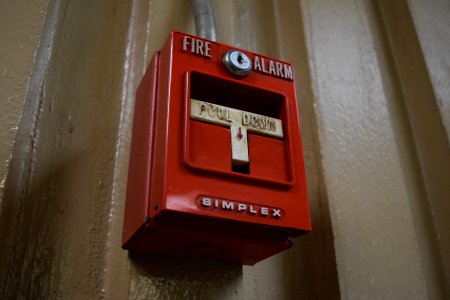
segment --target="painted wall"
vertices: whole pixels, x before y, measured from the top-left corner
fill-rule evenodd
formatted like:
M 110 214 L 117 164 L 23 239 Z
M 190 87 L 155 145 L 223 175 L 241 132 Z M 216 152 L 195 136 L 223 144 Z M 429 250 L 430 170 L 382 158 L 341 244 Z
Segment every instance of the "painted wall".
M 53 299 L 179 299 L 444 299 L 450 296 L 450 219 L 450 188 L 449 117 L 449 76 L 450 8 L 444 1 L 360 1 L 356 0 L 214 1 L 219 41 L 292 62 L 295 68 L 314 233 L 296 240 L 292 249 L 250 267 L 198 260 L 186 260 L 127 254 L 120 245 L 135 89 L 152 55 L 163 43 L 172 28 L 194 34 L 190 1 L 177 0 L 163 1 L 115 0 L 81 1 L 50 0 L 33 2 L 13 1 L 0 3 L 0 34 L 7 47 L 0 47 L 1 78 L 0 91 L 2 104 L 0 128 L 0 175 L 3 179 L 0 196 L 0 298 Z
M 3 1 L 0 5 L 0 28 L 1 33 L 0 62 L 1 72 L 0 76 L 1 80 L 0 89 L 1 108 L 0 113 L 0 201 L 1 201 L 3 193 L 14 141 L 15 138 L 31 72 L 32 72 L 34 55 L 39 44 L 45 13 L 48 1 Z

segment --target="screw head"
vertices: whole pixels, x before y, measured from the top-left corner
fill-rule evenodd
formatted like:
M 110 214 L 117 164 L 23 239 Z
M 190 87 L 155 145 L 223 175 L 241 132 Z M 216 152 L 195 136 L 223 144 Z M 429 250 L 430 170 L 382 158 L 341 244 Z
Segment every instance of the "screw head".
M 229 71 L 233 74 L 240 77 L 244 77 L 248 75 L 251 71 L 252 66 L 250 58 L 246 54 L 241 51 L 237 50 L 231 50 L 226 52 L 222 58 L 223 63 L 227 69 Z

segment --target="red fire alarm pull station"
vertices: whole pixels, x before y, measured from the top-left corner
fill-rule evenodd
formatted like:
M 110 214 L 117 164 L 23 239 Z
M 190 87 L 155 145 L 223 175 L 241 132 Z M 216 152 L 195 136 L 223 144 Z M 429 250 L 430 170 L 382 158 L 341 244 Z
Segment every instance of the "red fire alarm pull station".
M 250 265 L 291 247 L 291 239 L 311 230 L 307 193 L 292 65 L 250 52 L 183 33 L 173 31 L 161 51 L 155 54 L 137 90 L 129 170 L 123 237 L 123 248 L 134 251 L 177 256 L 195 256 Z

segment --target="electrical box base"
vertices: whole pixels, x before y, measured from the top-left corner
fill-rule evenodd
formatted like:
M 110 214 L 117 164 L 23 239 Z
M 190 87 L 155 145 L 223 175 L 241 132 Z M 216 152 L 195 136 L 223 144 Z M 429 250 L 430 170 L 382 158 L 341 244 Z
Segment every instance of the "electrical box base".
M 213 220 L 205 218 L 175 213 L 167 213 L 143 225 L 124 246 L 124 248 L 143 253 L 150 253 L 168 256 L 189 257 L 198 257 L 248 265 L 252 265 L 264 259 L 291 247 L 291 242 L 286 233 L 250 224 L 239 224 L 238 222 Z M 242 230 L 243 225 L 247 230 Z

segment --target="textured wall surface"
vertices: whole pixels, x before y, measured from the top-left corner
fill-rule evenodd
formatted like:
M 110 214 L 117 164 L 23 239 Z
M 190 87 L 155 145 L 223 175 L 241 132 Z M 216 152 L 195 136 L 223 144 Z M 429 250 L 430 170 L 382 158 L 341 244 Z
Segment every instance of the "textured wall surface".
M 317 97 L 317 113 L 319 117 L 319 131 L 325 176 L 329 197 L 341 291 L 344 298 L 351 299 L 375 298 L 382 299 L 421 299 L 427 295 L 418 255 L 412 218 L 408 208 L 408 204 L 390 119 L 374 49 L 374 43 L 367 18 L 367 11 L 362 1 L 344 1 L 310 1 L 305 4 L 305 12 L 308 16 L 310 24 L 308 37 L 314 69 L 314 90 Z
M 438 293 L 442 296 L 450 297 L 450 221 L 448 217 L 450 213 L 450 205 L 448 201 L 450 193 L 450 186 L 447 181 L 450 176 L 450 146 L 445 127 L 449 120 L 443 110 L 450 100 L 444 96 L 449 88 L 440 85 L 436 77 L 436 73 L 448 73 L 448 66 L 450 62 L 450 55 L 442 49 L 442 43 L 448 43 L 450 36 L 450 31 L 443 30 L 450 27 L 443 19 L 444 14 L 450 17 L 448 8 L 437 1 L 427 2 L 427 6 L 423 6 L 420 13 L 414 11 L 414 2 L 400 1 L 396 2 L 379 1 L 381 17 L 385 25 L 388 46 L 391 50 L 392 63 L 395 67 L 399 92 L 399 99 L 409 120 L 410 132 L 413 142 L 411 146 L 414 150 L 416 158 L 412 164 L 421 178 L 410 189 L 420 187 L 421 191 L 417 193 L 410 193 L 410 201 L 416 224 L 417 237 L 423 258 L 423 267 L 427 274 L 428 284 L 430 294 Z M 434 25 L 438 27 L 441 37 L 436 39 L 436 43 L 430 43 L 420 30 Z M 434 60 L 440 60 L 440 66 L 432 65 Z M 430 14 L 435 15 L 435 21 L 430 22 Z M 405 173 L 405 178 L 412 173 Z M 430 53 L 431 49 L 435 49 L 433 54 Z M 412 201 L 414 197 L 418 198 Z
M 416 0 L 409 0 L 408 4 L 413 22 L 415 27 L 428 72 L 432 83 L 432 88 L 436 98 L 437 105 L 447 132 L 448 138 L 450 141 L 450 84 L 450 54 L 448 50 L 450 47 L 450 24 L 448 20 L 450 16 L 450 2 L 443 0 L 424 1 Z
M 0 56 L 0 102 L 1 106 L 0 113 L 0 205 L 3 194 L 7 171 L 12 154 L 13 143 L 16 135 L 20 116 L 26 93 L 29 80 L 33 65 L 33 59 L 39 43 L 47 4 L 48 0 L 28 1 L 17 1 L 0 1 L 0 35 L 1 39 Z
M 0 218 L 0 294 L 1 299 L 381 299 L 445 299 L 449 297 L 449 200 L 450 196 L 449 109 L 449 5 L 443 1 L 273 0 L 252 0 L 214 1 L 219 41 L 292 62 L 295 68 L 313 228 L 312 233 L 295 240 L 293 248 L 250 267 L 194 259 L 190 260 L 130 254 L 120 248 L 135 90 L 153 53 L 159 49 L 172 29 L 195 33 L 190 1 L 180 0 L 119 0 L 79 1 L 51 0 L 47 1 L 3 1 L 0 5 L 0 33 L 6 44 L 0 48 L 1 75 L 0 148 L 1 203 Z
M 123 41 L 126 35 L 129 7 L 121 1 L 70 2 L 50 1 L 40 48 L 38 52 L 18 133 L 20 138 L 17 142 L 11 167 L 15 170 L 8 175 L 5 193 L 2 220 L 6 214 L 12 217 L 9 227 L 8 251 L 1 259 L 3 280 L 0 299 L 23 298 L 27 299 L 62 298 L 98 298 L 102 293 L 104 277 L 104 259 L 107 243 L 114 155 L 119 111 L 117 96 L 120 92 L 123 69 L 124 45 Z M 107 34 L 111 38 L 104 39 Z

